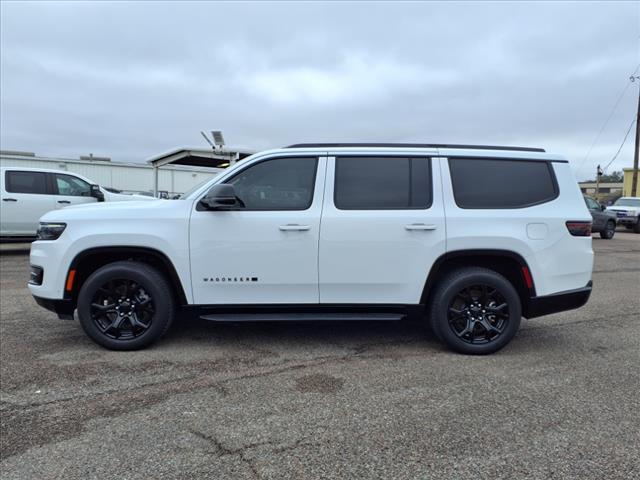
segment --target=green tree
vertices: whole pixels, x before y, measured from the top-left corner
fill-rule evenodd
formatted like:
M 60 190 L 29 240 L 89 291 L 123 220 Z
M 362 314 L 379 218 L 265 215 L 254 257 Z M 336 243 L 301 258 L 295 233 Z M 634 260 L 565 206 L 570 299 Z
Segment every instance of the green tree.
M 619 183 L 623 182 L 623 172 L 621 171 L 614 171 L 609 174 L 605 174 L 600 177 L 600 182 L 603 183 Z M 597 181 L 594 179 L 595 180 L 590 180 L 593 182 Z

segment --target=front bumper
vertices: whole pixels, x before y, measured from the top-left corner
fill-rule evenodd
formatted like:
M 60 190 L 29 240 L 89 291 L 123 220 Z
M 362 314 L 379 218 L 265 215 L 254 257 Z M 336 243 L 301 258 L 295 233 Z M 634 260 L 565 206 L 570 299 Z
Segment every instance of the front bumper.
M 531 297 L 528 304 L 525 308 L 523 314 L 524 318 L 533 318 L 569 310 L 580 308 L 586 304 L 590 296 L 592 289 L 592 281 L 589 281 L 585 287 L 573 290 L 566 291 L 544 296 Z
M 51 299 L 40 297 L 33 295 L 34 299 L 38 305 L 57 314 L 58 318 L 68 320 L 73 320 L 73 316 L 75 308 L 71 300 L 65 299 Z

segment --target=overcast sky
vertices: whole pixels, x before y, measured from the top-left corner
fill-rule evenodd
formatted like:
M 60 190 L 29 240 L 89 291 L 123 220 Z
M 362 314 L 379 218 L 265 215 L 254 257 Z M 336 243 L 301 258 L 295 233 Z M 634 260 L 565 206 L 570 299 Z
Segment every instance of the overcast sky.
M 587 152 L 640 61 L 640 2 L 496 3 L 337 3 L 77 2 L 1 3 L 1 88 L 0 141 L 2 149 L 28 150 L 43 155 L 76 157 L 90 152 L 123 161 L 141 161 L 179 146 L 206 146 L 198 131 L 222 129 L 228 144 L 263 149 L 304 141 L 413 141 L 540 146 L 569 156 L 580 179 L 591 177 L 597 163 L 607 164 L 614 155 L 635 115 L 639 82 L 629 85 L 610 121 L 585 161 Z M 632 165 L 634 129 L 609 171 Z

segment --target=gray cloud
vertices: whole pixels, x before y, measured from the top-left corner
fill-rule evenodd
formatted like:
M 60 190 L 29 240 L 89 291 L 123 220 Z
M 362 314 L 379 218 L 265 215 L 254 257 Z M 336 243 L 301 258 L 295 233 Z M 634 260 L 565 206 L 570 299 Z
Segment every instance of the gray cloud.
M 140 161 L 180 145 L 204 145 L 197 132 L 221 127 L 229 143 L 264 149 L 301 141 L 418 141 L 539 145 L 568 155 L 577 169 L 640 58 L 638 46 L 640 23 L 639 3 L 363 3 L 231 3 L 179 2 L 1 3 L 0 137 L 2 148 L 31 150 L 43 154 L 76 156 L 90 152 L 120 160 Z M 589 177 L 596 164 L 610 161 L 635 113 L 638 85 L 631 86 L 593 151 L 577 172 L 579 178 Z M 630 165 L 633 153 L 632 135 L 611 170 Z

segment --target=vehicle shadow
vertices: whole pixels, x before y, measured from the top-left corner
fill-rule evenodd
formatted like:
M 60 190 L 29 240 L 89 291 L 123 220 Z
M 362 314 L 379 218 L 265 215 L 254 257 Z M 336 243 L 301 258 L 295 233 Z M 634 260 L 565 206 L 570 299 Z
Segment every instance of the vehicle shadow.
M 445 353 L 468 358 L 489 358 L 495 355 L 481 356 L 458 354 L 448 349 L 423 322 L 415 320 L 389 321 L 302 321 L 238 322 L 215 322 L 199 319 L 181 319 L 176 321 L 168 333 L 159 343 L 160 348 L 173 349 L 177 347 L 202 347 L 242 353 L 250 350 L 260 356 L 275 356 L 293 354 L 302 350 L 326 351 L 345 350 L 352 352 L 374 354 L 389 347 L 394 351 L 386 351 L 385 356 L 403 356 L 409 354 L 431 355 Z M 532 353 L 536 355 L 540 352 L 563 354 L 580 351 L 582 347 L 573 341 L 571 335 L 555 326 L 523 319 L 522 326 L 513 341 L 497 355 L 509 357 Z
M 20 245 L 16 246 L 12 245 L 0 244 L 0 256 L 24 256 L 29 254 L 30 250 L 30 245 Z
M 265 348 L 284 344 L 322 347 L 339 345 L 346 348 L 357 348 L 364 344 L 376 344 L 387 345 L 417 343 L 434 350 L 442 350 L 441 345 L 425 325 L 415 321 L 406 320 L 385 322 L 381 321 L 289 321 L 249 322 L 215 322 L 198 319 L 181 319 L 176 321 L 162 341 L 163 344 L 174 343 L 190 343 L 219 345 L 248 344 L 260 345 Z

